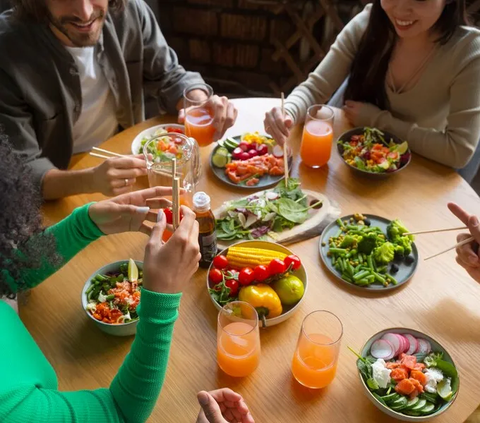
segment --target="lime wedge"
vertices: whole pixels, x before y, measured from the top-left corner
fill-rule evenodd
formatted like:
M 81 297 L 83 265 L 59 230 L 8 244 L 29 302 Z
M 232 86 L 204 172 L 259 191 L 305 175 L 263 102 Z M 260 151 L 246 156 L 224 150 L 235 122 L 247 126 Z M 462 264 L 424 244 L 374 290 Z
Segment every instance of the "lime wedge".
M 396 150 L 400 155 L 401 155 L 405 154 L 408 150 L 408 143 L 409 142 L 405 141 L 402 143 L 397 145 Z
M 224 168 L 228 162 L 228 156 L 221 155 L 215 154 L 212 159 L 212 163 L 215 164 L 213 165 L 219 168 Z
M 443 400 L 448 401 L 450 400 L 453 394 L 451 386 L 451 380 L 450 378 L 446 378 L 444 379 L 438 383 L 437 388 L 437 392 L 438 394 Z
M 136 282 L 138 279 L 139 274 L 138 272 L 138 268 L 136 264 L 133 259 L 129 259 L 128 268 L 128 280 L 131 282 Z

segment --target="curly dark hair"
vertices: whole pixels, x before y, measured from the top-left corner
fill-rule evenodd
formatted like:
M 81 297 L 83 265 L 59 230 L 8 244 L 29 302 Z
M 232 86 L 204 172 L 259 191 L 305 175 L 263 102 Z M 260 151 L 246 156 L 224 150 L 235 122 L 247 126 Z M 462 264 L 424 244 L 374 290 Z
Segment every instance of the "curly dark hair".
M 24 289 L 25 285 L 22 279 L 22 270 L 39 268 L 41 264 L 47 262 L 53 264 L 57 262 L 58 258 L 56 253 L 54 237 L 44 233 L 40 211 L 41 196 L 34 184 L 30 170 L 21 156 L 13 151 L 0 127 L 0 247 L 0 296 L 14 297 L 15 293 Z M 11 286 L 7 281 L 13 281 L 17 285 Z
M 10 0 L 11 4 L 12 4 L 15 15 L 19 20 L 40 23 L 45 22 L 49 16 L 47 8 L 44 0 Z M 113 12 L 119 12 L 123 10 L 129 0 L 109 0 L 109 10 Z

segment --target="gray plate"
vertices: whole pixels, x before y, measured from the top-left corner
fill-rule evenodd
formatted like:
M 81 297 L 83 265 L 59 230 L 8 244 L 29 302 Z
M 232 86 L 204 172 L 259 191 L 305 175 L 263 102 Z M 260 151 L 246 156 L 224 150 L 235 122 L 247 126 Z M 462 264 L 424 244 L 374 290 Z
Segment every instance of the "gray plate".
M 392 175 L 396 174 L 404 169 L 410 164 L 411 160 L 411 150 L 409 148 L 407 153 L 410 153 L 410 156 L 407 162 L 394 172 L 387 172 L 379 173 L 371 172 L 364 170 L 358 168 L 347 163 L 344 159 L 342 155 L 342 148 L 338 141 L 349 141 L 353 135 L 363 135 L 365 128 L 363 127 L 359 127 L 350 130 L 342 134 L 338 139 L 336 143 L 337 152 L 344 164 L 346 165 L 355 172 L 369 178 L 377 179 L 381 179 L 386 178 Z M 397 144 L 401 144 L 403 141 L 399 138 L 393 134 L 387 131 L 382 131 L 386 140 L 393 140 Z
M 376 283 L 366 287 L 361 287 L 342 279 L 340 272 L 337 271 L 332 264 L 330 258 L 326 255 L 329 249 L 328 242 L 329 238 L 335 236 L 339 229 L 339 228 L 335 220 L 324 230 L 319 242 L 319 249 L 322 260 L 331 273 L 333 273 L 339 280 L 348 285 L 362 290 L 377 291 L 384 291 L 398 288 L 410 280 L 416 271 L 419 259 L 418 251 L 414 242 L 412 245 L 412 254 L 415 260 L 412 264 L 408 265 L 403 260 L 399 261 L 395 260 L 393 263 L 397 264 L 399 268 L 399 271 L 393 275 L 399 284 L 386 287 Z M 371 226 L 378 226 L 386 235 L 386 228 L 391 221 L 382 217 L 369 214 L 362 214 L 371 221 Z M 342 221 L 349 219 L 354 215 L 349 215 L 341 218 Z M 325 242 L 326 246 L 322 246 L 323 242 Z
M 225 183 L 231 186 L 243 189 L 252 189 L 256 190 L 262 188 L 266 188 L 274 186 L 280 181 L 285 178 L 282 176 L 274 176 L 266 175 L 260 178 L 259 183 L 253 186 L 248 186 L 234 183 L 227 177 L 225 173 L 225 169 L 214 166 L 212 160 L 213 156 L 221 145 L 217 145 L 213 150 L 210 156 L 210 166 L 212 170 L 216 177 Z M 230 137 L 237 141 L 241 141 L 241 135 Z M 289 159 L 289 163 L 291 163 L 291 159 Z

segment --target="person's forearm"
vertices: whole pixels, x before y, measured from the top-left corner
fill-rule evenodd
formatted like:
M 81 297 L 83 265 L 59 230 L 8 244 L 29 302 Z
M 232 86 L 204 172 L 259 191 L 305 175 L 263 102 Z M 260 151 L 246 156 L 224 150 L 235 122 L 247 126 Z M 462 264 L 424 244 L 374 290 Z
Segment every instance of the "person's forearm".
M 63 170 L 53 169 L 48 171 L 43 178 L 42 187 L 42 194 L 44 199 L 49 200 L 57 199 L 82 193 L 89 193 L 96 192 L 93 190 L 92 177 L 92 169 L 74 170 Z

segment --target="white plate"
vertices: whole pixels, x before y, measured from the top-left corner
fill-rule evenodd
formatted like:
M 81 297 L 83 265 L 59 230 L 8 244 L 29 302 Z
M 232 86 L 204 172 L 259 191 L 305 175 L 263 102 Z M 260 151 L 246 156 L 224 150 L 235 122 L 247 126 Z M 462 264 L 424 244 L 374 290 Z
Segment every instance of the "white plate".
M 174 128 L 181 129 L 183 133 L 185 133 L 185 129 L 184 125 L 177 124 L 171 123 L 173 124 L 163 124 L 151 127 L 143 131 L 135 137 L 133 141 L 131 146 L 131 150 L 133 155 L 142 154 L 139 151 L 141 144 L 142 139 L 149 138 L 153 137 L 155 132 L 160 129 L 170 127 Z

